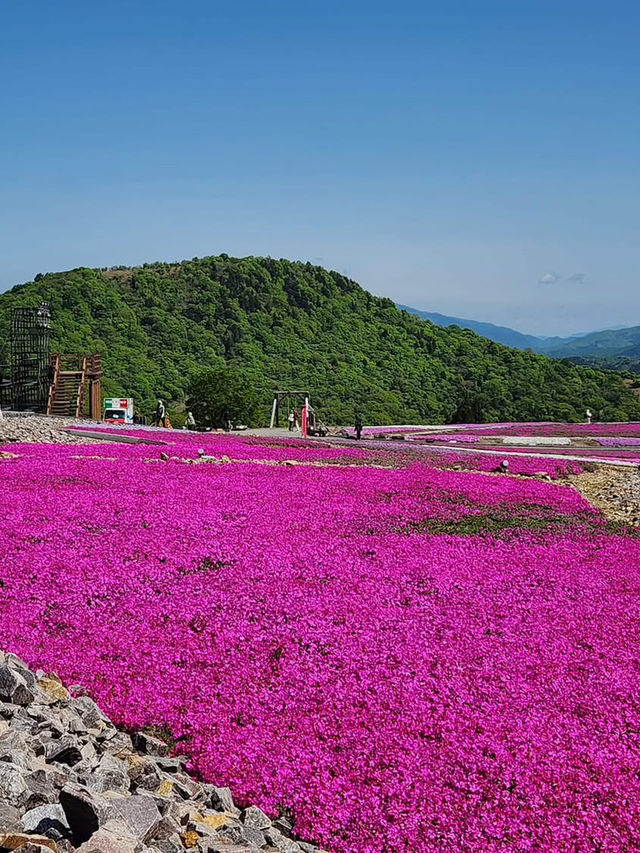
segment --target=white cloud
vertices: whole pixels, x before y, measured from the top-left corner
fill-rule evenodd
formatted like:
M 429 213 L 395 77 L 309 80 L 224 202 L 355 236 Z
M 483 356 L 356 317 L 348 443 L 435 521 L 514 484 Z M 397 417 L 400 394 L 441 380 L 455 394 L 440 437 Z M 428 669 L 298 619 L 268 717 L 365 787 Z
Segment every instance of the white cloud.
M 560 276 L 553 272 L 547 272 L 541 276 L 538 280 L 538 284 L 553 284 L 559 281 Z

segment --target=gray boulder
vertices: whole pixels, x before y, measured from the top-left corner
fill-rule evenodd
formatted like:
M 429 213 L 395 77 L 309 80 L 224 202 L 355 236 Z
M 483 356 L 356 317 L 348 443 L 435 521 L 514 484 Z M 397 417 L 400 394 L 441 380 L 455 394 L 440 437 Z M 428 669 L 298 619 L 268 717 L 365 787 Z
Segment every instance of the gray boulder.
M 296 842 L 282 834 L 279 830 L 274 827 L 271 827 L 265 831 L 266 840 L 281 853 L 302 853 L 302 849 Z
M 255 806 L 250 806 L 242 811 L 240 818 L 245 825 L 254 829 L 263 830 L 271 826 L 271 820 L 262 810 Z
M 54 762 L 72 767 L 82 761 L 83 756 L 75 738 L 71 736 L 67 736 L 59 739 L 52 740 L 45 744 L 45 755 L 47 762 Z
M 87 788 L 78 784 L 70 783 L 60 791 L 59 798 L 72 834 L 74 844 L 78 846 L 89 840 L 94 833 L 111 817 L 111 810 L 107 802 L 101 799 Z
M 88 787 L 97 792 L 114 791 L 118 791 L 125 793 L 129 790 L 130 782 L 127 766 L 125 762 L 108 753 L 101 757 L 99 764 L 93 770 L 88 779 Z
M 23 675 L 13 669 L 5 662 L 0 664 L 0 700 L 24 707 L 34 701 L 34 695 L 27 685 L 27 681 Z
M 131 835 L 139 842 L 145 843 L 153 838 L 153 833 L 160 824 L 162 817 L 154 800 L 151 796 L 135 794 L 129 797 L 113 800 L 112 805 L 114 810 L 122 821 L 127 827 Z
M 129 832 L 125 824 L 117 820 L 111 820 L 106 823 L 78 848 L 77 853 L 136 853 L 140 848 L 135 839 Z
M 165 742 L 158 738 L 141 731 L 132 734 L 133 747 L 143 754 L 158 756 L 168 756 L 169 748 Z
M 19 806 L 24 800 L 27 793 L 27 786 L 24 777 L 24 769 L 13 763 L 2 761 L 0 764 L 0 800 L 15 806 Z
M 266 843 L 266 838 L 263 832 L 250 826 L 245 825 L 244 830 L 246 840 L 257 847 L 263 847 Z
M 232 823 L 222 827 L 217 830 L 217 834 L 219 838 L 229 844 L 247 844 L 248 840 L 245 829 L 240 823 Z
M 16 807 L 7 803 L 0 803 L 0 828 L 5 832 L 13 832 L 21 829 L 20 812 Z
M 181 853 L 184 849 L 179 834 L 172 834 L 169 838 L 162 840 L 154 839 L 154 847 L 160 851 L 160 853 Z
M 47 804 L 32 809 L 26 812 L 21 818 L 22 828 L 27 832 L 46 836 L 56 841 L 71 837 L 71 831 L 64 811 L 59 804 Z
M 216 810 L 229 812 L 236 815 L 240 814 L 240 810 L 236 808 L 232 795 L 231 790 L 227 787 L 206 786 L 206 790 L 209 794 L 209 798 L 212 808 Z
M 83 722 L 88 729 L 103 729 L 109 721 L 90 697 L 85 695 L 75 698 L 73 704 L 79 714 Z

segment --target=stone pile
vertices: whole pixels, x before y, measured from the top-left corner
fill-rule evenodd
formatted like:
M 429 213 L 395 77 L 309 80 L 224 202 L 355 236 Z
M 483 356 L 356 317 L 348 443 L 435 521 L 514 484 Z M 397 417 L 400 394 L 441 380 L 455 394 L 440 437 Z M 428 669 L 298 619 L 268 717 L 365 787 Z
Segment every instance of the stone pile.
M 573 483 L 583 496 L 603 512 L 608 519 L 617 523 L 634 527 L 640 526 L 640 469 L 622 468 L 600 466 L 594 471 L 586 472 L 574 478 Z
M 31 671 L 15 655 L 0 653 L 0 851 L 30 853 L 214 853 L 323 853 L 312 845 L 292 838 L 292 823 L 284 816 L 273 821 L 255 805 L 240 809 L 235 804 L 230 790 L 199 782 L 185 772 L 185 758 L 171 756 L 166 743 L 146 732 L 129 734 L 115 727 L 87 695 L 74 695 L 80 688 L 67 690 L 55 675 Z
M 3 416 L 0 420 L 0 446 L 12 442 L 29 443 L 66 444 L 79 444 L 96 443 L 89 439 L 72 435 L 62 431 L 61 427 L 78 423 L 77 419 L 35 415 L 9 415 L 3 412 Z

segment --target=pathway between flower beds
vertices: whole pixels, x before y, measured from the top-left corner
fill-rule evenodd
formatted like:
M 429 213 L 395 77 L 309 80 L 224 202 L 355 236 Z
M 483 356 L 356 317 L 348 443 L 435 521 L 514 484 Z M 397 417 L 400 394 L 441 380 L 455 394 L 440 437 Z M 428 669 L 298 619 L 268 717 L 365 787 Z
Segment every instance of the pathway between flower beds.
M 424 853 L 435 850 L 631 850 L 640 836 L 639 709 L 640 542 L 632 535 L 611 525 L 571 488 L 534 480 L 441 470 L 417 461 L 399 469 L 368 467 L 366 450 L 209 436 L 206 450 L 220 458 L 325 460 L 328 465 L 186 464 L 181 458 L 197 459 L 197 436 L 174 445 L 178 461 L 149 463 L 163 448 L 106 444 L 86 446 L 10 445 L 17 457 L 0 459 L 0 646 L 87 689 L 116 722 L 135 728 L 152 725 L 168 730 L 205 780 L 230 786 L 240 804 L 255 803 L 272 816 L 290 812 L 297 832 L 337 853 Z

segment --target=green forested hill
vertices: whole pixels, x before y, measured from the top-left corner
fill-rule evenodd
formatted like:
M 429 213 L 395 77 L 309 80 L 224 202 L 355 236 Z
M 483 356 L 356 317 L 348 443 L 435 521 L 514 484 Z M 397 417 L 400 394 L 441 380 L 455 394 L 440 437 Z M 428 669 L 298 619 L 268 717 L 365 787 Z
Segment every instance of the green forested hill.
M 604 419 L 640 418 L 640 406 L 618 376 L 506 348 L 466 330 L 439 327 L 397 309 L 391 300 L 374 297 L 353 281 L 314 265 L 267 258 L 233 259 L 224 255 L 172 264 L 152 263 L 139 268 L 81 269 L 45 275 L 0 295 L 0 342 L 7 338 L 10 307 L 48 301 L 52 308 L 54 348 L 64 351 L 100 351 L 104 355 L 106 393 L 131 395 L 149 411 L 156 396 L 181 401 L 190 376 L 201 367 L 226 361 L 246 369 L 265 402 L 265 419 L 273 388 L 307 387 L 326 421 L 350 422 L 357 407 L 367 421 L 380 423 L 435 422 L 465 420 L 583 419 L 586 407 Z

